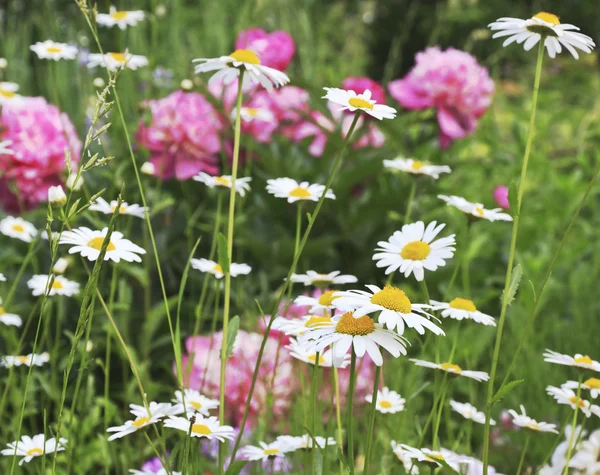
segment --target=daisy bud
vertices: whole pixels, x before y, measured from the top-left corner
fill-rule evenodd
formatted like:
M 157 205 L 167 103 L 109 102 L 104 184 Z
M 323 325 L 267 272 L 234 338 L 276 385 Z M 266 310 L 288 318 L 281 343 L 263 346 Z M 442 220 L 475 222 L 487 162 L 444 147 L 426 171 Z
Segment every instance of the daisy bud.
M 150 175 L 154 175 L 155 173 L 155 166 L 150 162 L 146 162 L 141 166 L 140 170 L 142 173 Z
M 180 84 L 181 89 L 188 91 L 193 89 L 193 82 L 189 79 L 183 79 Z
M 61 185 L 57 186 L 51 186 L 48 190 L 48 200 L 53 207 L 59 208 L 65 205 L 67 201 L 67 197 Z
M 93 84 L 96 88 L 104 88 L 105 86 L 105 82 L 103 78 L 99 77 L 98 77 L 94 79 Z
M 0 58 L 0 69 L 5 69 L 7 67 L 8 63 L 6 59 L 4 58 Z
M 162 18 L 166 16 L 167 10 L 165 5 L 161 4 L 160 4 L 156 6 L 155 13 L 158 18 Z
M 52 269 L 53 273 L 56 274 L 64 274 L 68 266 L 69 262 L 67 259 L 63 258 L 59 258 L 54 265 Z
M 92 351 L 94 346 L 92 341 L 90 340 L 88 340 L 86 344 L 86 348 L 85 348 L 88 353 Z
M 84 180 L 83 181 L 83 176 L 79 176 L 76 183 L 75 181 L 77 177 L 77 173 L 73 173 L 68 176 L 66 183 L 66 186 L 70 189 L 74 191 L 79 191 L 83 184 Z

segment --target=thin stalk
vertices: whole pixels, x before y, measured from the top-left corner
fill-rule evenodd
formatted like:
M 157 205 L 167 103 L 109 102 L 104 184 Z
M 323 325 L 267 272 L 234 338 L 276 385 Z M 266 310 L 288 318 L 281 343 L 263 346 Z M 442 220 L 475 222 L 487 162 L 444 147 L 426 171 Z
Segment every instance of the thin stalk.
M 530 439 L 530 432 L 528 432 L 527 435 L 524 447 L 522 452 L 521 455 L 516 475 L 520 475 L 521 473 L 525 457 L 528 447 Z
M 318 351 L 315 356 L 315 362 L 313 366 L 311 389 L 311 429 L 312 433 L 311 437 L 316 437 L 316 431 L 317 409 L 318 378 L 319 360 L 320 356 Z M 315 468 L 316 452 L 318 451 L 316 440 L 312 440 L 311 449 L 311 473 L 315 473 Z
M 335 390 L 335 407 L 336 413 L 337 435 L 337 439 L 340 451 L 343 455 L 343 438 L 342 431 L 341 410 L 338 368 L 332 365 L 333 369 L 334 384 Z M 344 469 L 343 463 L 340 459 L 339 465 L 340 475 L 343 475 Z
M 353 402 L 356 374 L 355 375 L 356 363 L 356 355 L 353 348 L 351 348 L 351 354 L 350 377 L 348 390 L 347 405 L 346 430 L 347 430 L 348 458 L 347 460 L 351 475 L 354 475 L 354 468 L 355 464 L 354 457 L 353 423 Z
M 427 285 L 425 279 L 423 279 L 420 283 L 421 289 L 423 294 L 424 302 L 429 305 L 430 303 L 430 298 Z
M 413 203 L 416 191 L 416 178 L 413 178 L 411 188 L 409 193 L 409 197 L 407 203 L 403 224 L 408 224 L 410 217 Z
M 363 474 L 368 475 L 368 470 L 370 462 L 373 440 L 372 442 L 376 411 L 378 394 L 379 381 L 381 369 L 381 366 L 376 366 L 376 369 L 373 387 L 372 402 L 369 423 L 365 456 Z
M 571 427 L 571 432 L 568 445 L 566 461 L 565 466 L 563 471 L 563 475 L 567 474 L 569 469 L 569 465 L 572 455 L 573 450 L 575 445 L 574 440 L 576 432 L 576 426 L 578 413 L 580 405 L 581 398 L 580 397 L 581 395 L 582 375 L 579 377 L 579 381 L 577 393 L 577 402 L 575 406 Z
M 435 450 L 438 444 L 438 434 L 443 410 L 448 388 L 448 384 L 447 379 L 445 374 L 442 381 L 442 386 L 440 392 L 441 393 L 438 404 L 438 410 L 436 420 L 434 426 L 432 445 L 433 449 Z
M 23 274 L 25 269 L 29 263 L 35 253 L 35 248 L 40 238 L 38 237 L 29 244 L 28 251 L 26 255 L 19 268 L 19 270 L 12 283 L 8 293 L 6 297 L 3 301 L 3 305 L 5 308 L 9 308 L 17 287 Z
M 490 420 L 491 420 L 491 403 L 494 393 L 494 384 L 499 358 L 502 335 L 507 312 L 509 291 L 512 277 L 520 215 L 528 165 L 534 132 L 536 108 L 537 104 L 544 52 L 544 41 L 543 37 L 538 49 L 538 55 L 533 92 L 532 107 L 528 134 L 521 172 L 521 176 L 517 194 L 516 210 L 514 217 L 508 264 L 507 269 L 500 316 L 498 326 L 487 393 L 486 418 L 484 432 L 483 465 L 483 475 L 488 475 Z

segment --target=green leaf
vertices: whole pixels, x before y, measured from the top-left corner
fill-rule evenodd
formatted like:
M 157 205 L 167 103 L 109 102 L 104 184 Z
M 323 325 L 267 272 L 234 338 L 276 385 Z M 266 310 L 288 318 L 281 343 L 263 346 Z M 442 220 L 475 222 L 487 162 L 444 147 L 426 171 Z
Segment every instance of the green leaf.
M 337 454 L 339 459 L 342 463 L 344 467 L 349 474 L 350 470 L 350 469 L 347 463 L 347 461 L 345 457 L 341 448 L 337 444 Z
M 460 473 L 452 468 L 444 459 L 439 459 L 434 457 L 430 455 L 430 457 L 438 463 L 443 467 L 447 469 L 452 473 L 458 475 L 460 475 Z
M 507 394 L 524 381 L 523 379 L 519 380 L 515 380 L 508 383 L 500 387 L 499 389 L 492 399 L 490 405 L 492 406 L 502 400 Z
M 518 189 L 517 182 L 514 180 L 510 183 L 509 188 L 508 199 L 510 208 L 509 209 L 510 214 L 515 218 L 518 214 Z
M 239 460 L 235 461 L 230 465 L 225 473 L 225 475 L 238 475 L 248 462 L 247 460 Z
M 218 238 L 218 260 L 224 274 L 229 273 L 229 268 L 228 251 L 227 240 L 223 233 L 219 233 Z
M 238 316 L 234 316 L 229 323 L 227 342 L 226 357 L 227 359 L 231 356 L 236 337 L 239 329 L 239 324 L 240 320 Z
M 522 269 L 520 264 L 517 264 L 513 270 L 510 285 L 508 291 L 507 305 L 511 305 L 516 295 L 522 276 Z M 504 302 L 504 291 L 501 297 L 501 301 Z

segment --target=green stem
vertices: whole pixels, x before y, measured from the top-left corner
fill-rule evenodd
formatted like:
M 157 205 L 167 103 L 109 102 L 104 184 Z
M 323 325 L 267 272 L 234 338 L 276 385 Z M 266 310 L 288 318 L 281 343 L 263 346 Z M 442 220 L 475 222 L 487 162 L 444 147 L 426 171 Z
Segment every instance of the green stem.
M 365 460 L 363 472 L 366 475 L 368 475 L 368 470 L 370 462 L 371 455 L 373 434 L 376 411 L 378 394 L 378 390 L 381 368 L 381 366 L 376 366 L 375 378 L 374 379 L 372 401 L 369 423 L 367 441 L 365 456 Z
M 489 442 L 491 411 L 491 401 L 494 394 L 494 384 L 499 358 L 502 334 L 507 313 L 509 290 L 511 282 L 514 261 L 521 208 L 526 178 L 527 170 L 534 132 L 535 118 L 542 68 L 544 49 L 543 37 L 538 49 L 538 55 L 533 92 L 532 107 L 527 140 L 521 171 L 521 176 L 517 194 L 517 203 L 512 205 L 516 208 L 515 210 L 509 256 L 502 302 L 501 310 L 496 337 L 487 394 L 486 415 L 484 434 L 483 463 L 483 475 L 487 475 L 488 471 L 489 447 Z
M 312 433 L 309 437 L 316 437 L 317 404 L 317 399 L 319 359 L 320 357 L 318 351 L 315 356 L 315 362 L 313 366 L 311 389 L 311 429 Z M 311 473 L 315 473 L 315 469 L 316 453 L 318 449 L 316 439 L 313 439 L 311 446 Z
M 438 434 L 441 421 L 441 418 L 447 393 L 448 385 L 447 379 L 447 375 L 445 374 L 442 381 L 442 386 L 440 390 L 441 395 L 440 396 L 437 411 L 438 409 L 436 420 L 434 426 L 432 446 L 435 451 L 438 444 Z
M 334 384 L 335 390 L 335 406 L 336 414 L 337 434 L 337 438 L 340 452 L 343 454 L 343 440 L 342 431 L 341 410 L 338 368 L 332 365 L 333 367 Z M 340 475 L 343 475 L 344 469 L 343 463 L 340 459 L 339 465 Z
M 579 407 L 579 400 L 580 402 L 582 380 L 583 376 L 580 374 L 577 395 L 577 403 L 575 406 L 571 427 L 571 432 L 568 444 L 568 447 L 566 461 L 563 473 L 563 475 L 567 474 L 569 469 L 569 465 L 574 447 L 576 445 L 574 442 L 576 431 L 576 426 Z
M 410 190 L 406 208 L 403 224 L 408 224 L 409 222 L 410 217 L 413 203 L 416 191 L 416 178 L 413 178 L 412 181 L 411 189 Z
M 530 434 L 528 431 L 524 447 L 522 452 L 521 455 L 516 475 L 520 475 L 521 473 L 525 457 L 528 447 L 530 439 Z
M 464 226 L 463 234 L 462 238 L 463 242 L 463 249 L 461 258 L 461 262 L 462 278 L 464 298 L 470 298 L 471 293 L 470 288 L 469 258 L 468 257 L 468 238 L 471 219 L 469 216 L 466 216 L 466 223 Z
M 425 280 L 424 278 L 421 282 L 420 280 L 420 285 L 422 290 L 424 301 L 424 303 L 428 304 L 429 306 L 430 302 L 430 298 L 427 285 Z
M 356 366 L 356 355 L 353 348 L 351 346 L 351 360 L 347 404 L 346 428 L 347 432 L 348 456 L 347 463 L 351 475 L 353 475 L 355 466 L 354 453 L 353 426 L 353 401 L 356 378 L 355 372 Z

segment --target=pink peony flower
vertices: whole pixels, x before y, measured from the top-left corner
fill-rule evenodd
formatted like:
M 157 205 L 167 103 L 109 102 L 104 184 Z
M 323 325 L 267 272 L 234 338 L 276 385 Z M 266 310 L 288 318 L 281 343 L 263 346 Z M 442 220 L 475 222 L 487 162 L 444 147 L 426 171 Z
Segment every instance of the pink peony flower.
M 213 106 L 200 94 L 193 92 L 176 91 L 162 99 L 151 100 L 146 103 L 152 115 L 152 121 L 148 127 L 141 121 L 136 136 L 139 143 L 150 150 L 150 161 L 156 168 L 155 174 L 165 180 L 174 177 L 178 180 L 187 180 L 202 171 L 211 174 L 219 173 L 217 154 L 221 148 L 219 132 L 223 127 L 222 122 Z
M 243 31 L 239 35 L 235 44 L 235 49 L 248 49 L 254 51 L 260 58 L 261 64 L 281 71 L 285 71 L 292 59 L 295 52 L 295 43 L 292 37 L 286 31 L 276 31 L 269 34 L 260 28 Z
M 423 109 L 432 107 L 437 109 L 437 118 L 440 129 L 440 146 L 444 148 L 449 146 L 453 140 L 459 139 L 471 134 L 475 131 L 479 119 L 484 113 L 491 103 L 494 84 L 486 68 L 479 65 L 474 57 L 468 53 L 451 48 L 443 51 L 438 47 L 431 47 L 416 55 L 416 65 L 403 79 L 392 81 L 388 86 L 390 94 L 406 109 Z
M 76 166 L 79 161 L 82 145 L 71 122 L 66 114 L 60 112 L 57 107 L 48 103 L 43 97 L 23 97 L 18 101 L 6 102 L 1 109 L 0 126 L 0 140 L 12 140 L 11 148 L 15 154 L 0 154 L 0 199 L 5 209 L 16 212 L 22 208 L 29 209 L 46 200 L 50 186 L 60 185 L 66 168 L 65 157 L 65 149 L 70 152 L 72 163 Z M 18 195 L 13 194 L 11 187 L 16 188 Z
M 342 88 L 346 90 L 352 90 L 358 94 L 362 94 L 366 89 L 370 90 L 372 94 L 371 99 L 380 104 L 385 104 L 386 102 L 385 89 L 377 82 L 367 77 L 348 77 L 342 81 Z
M 505 209 L 509 209 L 510 207 L 508 196 L 509 190 L 507 186 L 501 185 L 497 185 L 494 190 L 493 195 L 496 202 L 499 206 Z

